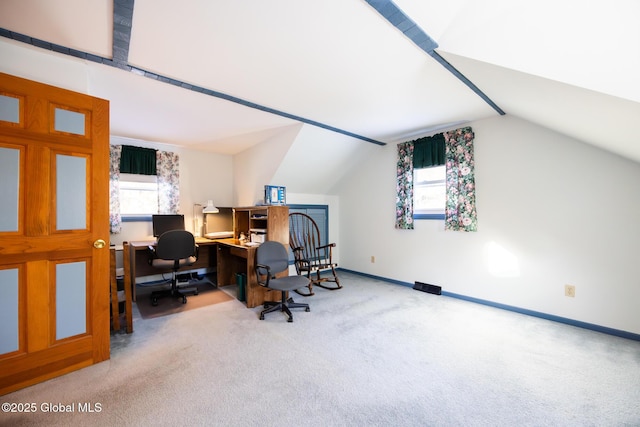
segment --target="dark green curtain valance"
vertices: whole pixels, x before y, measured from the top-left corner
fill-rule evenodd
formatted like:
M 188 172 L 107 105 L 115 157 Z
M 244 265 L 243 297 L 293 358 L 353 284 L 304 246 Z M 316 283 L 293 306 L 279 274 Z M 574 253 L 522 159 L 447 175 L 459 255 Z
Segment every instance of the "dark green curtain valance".
M 126 173 L 144 175 L 157 175 L 156 164 L 156 152 L 157 150 L 139 147 L 123 145 L 120 160 L 120 173 Z
M 420 138 L 414 141 L 413 166 L 416 169 L 424 168 L 434 166 L 445 165 L 445 140 L 442 133 L 429 137 Z

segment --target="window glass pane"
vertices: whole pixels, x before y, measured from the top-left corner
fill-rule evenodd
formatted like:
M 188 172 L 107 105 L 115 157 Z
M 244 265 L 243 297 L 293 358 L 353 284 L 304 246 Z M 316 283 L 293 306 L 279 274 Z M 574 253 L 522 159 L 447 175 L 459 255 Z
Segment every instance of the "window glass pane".
M 433 167 L 414 170 L 414 215 L 427 214 L 444 214 L 446 199 L 446 166 Z
M 55 120 L 54 127 L 56 131 L 65 132 L 81 135 L 85 135 L 85 115 L 77 112 L 56 108 L 55 111 Z
M 414 199 L 415 197 L 414 211 L 439 211 L 444 212 L 444 204 L 446 195 L 445 193 L 445 185 L 430 184 L 426 185 L 422 185 L 414 187 Z
M 445 180 L 446 174 L 446 166 L 438 166 L 436 167 L 432 167 L 420 169 L 415 169 L 415 178 L 416 182 L 441 181 Z
M 19 173 L 20 151 L 16 149 L 12 149 L 0 147 L 0 232 L 5 231 L 18 231 L 19 194 Z
M 152 175 L 120 174 L 120 207 L 122 215 L 149 215 L 158 213 L 158 192 L 157 177 Z
M 56 339 L 61 339 L 84 333 L 86 332 L 86 262 L 71 262 L 73 263 L 58 264 L 56 267 Z
M 12 352 L 19 349 L 18 293 L 18 269 L 0 270 L 0 354 Z
M 87 229 L 86 214 L 86 201 L 87 197 L 86 180 L 86 158 L 64 155 L 56 155 L 56 222 L 57 230 Z
M 19 100 L 20 99 L 3 95 L 0 95 L 0 120 L 9 122 L 14 123 L 19 123 Z

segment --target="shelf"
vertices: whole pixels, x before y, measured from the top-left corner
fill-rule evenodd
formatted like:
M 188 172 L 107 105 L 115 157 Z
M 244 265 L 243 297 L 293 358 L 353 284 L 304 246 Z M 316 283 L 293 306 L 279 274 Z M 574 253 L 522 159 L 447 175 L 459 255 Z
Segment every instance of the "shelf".
M 265 240 L 276 240 L 288 246 L 288 206 L 257 206 L 255 207 L 244 207 L 234 208 L 234 234 L 237 239 L 241 232 L 248 236 L 252 233 L 259 234 L 264 234 Z

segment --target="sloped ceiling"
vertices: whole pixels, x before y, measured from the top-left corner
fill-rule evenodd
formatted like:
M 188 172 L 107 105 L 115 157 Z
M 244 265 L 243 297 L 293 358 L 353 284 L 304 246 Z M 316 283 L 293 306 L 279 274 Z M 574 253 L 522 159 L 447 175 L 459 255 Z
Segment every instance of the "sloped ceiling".
M 297 165 L 305 154 L 319 152 L 323 144 L 329 144 L 336 165 L 342 165 L 358 148 L 416 138 L 441 127 L 494 116 L 501 113 L 422 48 L 404 34 L 378 11 L 396 6 L 438 45 L 434 52 L 449 63 L 502 110 L 640 162 L 640 137 L 629 132 L 640 117 L 640 30 L 640 2 L 633 0 L 545 0 L 524 3 L 505 0 L 378 0 L 247 0 L 115 0 L 104 0 L 3 0 L 0 4 L 0 71 L 109 99 L 111 103 L 111 130 L 114 135 L 180 145 L 226 154 L 236 154 L 299 122 L 305 124 L 286 161 Z M 132 18 L 123 14 L 132 5 Z

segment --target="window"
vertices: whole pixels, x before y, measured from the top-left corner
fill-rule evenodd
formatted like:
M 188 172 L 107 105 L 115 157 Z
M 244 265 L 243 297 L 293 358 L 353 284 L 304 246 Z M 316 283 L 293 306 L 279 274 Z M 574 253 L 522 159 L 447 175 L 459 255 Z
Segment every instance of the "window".
M 414 169 L 414 219 L 444 219 L 446 196 L 446 166 L 443 165 L 424 168 Z
M 150 217 L 150 215 L 158 213 L 158 192 L 157 177 L 154 175 L 144 175 L 120 173 L 120 207 L 121 215 L 129 219 L 141 219 L 141 217 Z

